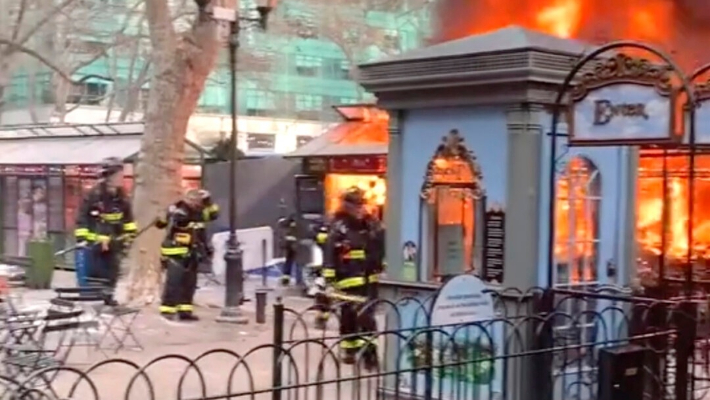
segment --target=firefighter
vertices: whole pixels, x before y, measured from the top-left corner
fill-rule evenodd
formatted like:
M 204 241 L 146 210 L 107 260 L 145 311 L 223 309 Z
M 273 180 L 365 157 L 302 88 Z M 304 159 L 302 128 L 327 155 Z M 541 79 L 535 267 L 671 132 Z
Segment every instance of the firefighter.
M 195 321 L 199 319 L 193 312 L 193 300 L 196 287 L 199 262 L 204 255 L 205 244 L 207 240 L 204 222 L 216 220 L 219 210 L 218 206 L 212 202 L 209 192 L 205 190 L 189 190 L 183 199 L 170 206 L 164 216 L 157 218 L 156 227 L 166 230 L 166 234 L 161 246 L 161 260 L 163 268 L 166 272 L 166 279 L 161 300 L 160 313 L 166 320 L 173 320 L 177 317 L 180 321 Z
M 318 268 L 316 281 L 315 284 L 318 290 L 315 295 L 315 308 L 317 312 L 315 323 L 317 329 L 325 329 L 330 316 L 331 306 L 331 302 L 327 294 L 327 290 L 335 276 L 335 270 L 332 268 L 326 268 L 319 264 Z M 321 251 L 325 252 L 325 246 L 328 236 L 328 227 L 326 223 L 321 223 L 316 230 L 315 239 L 316 244 L 320 247 Z
M 282 231 L 282 247 L 285 252 L 285 259 L 282 272 L 281 283 L 284 286 L 289 286 L 291 279 L 291 274 L 297 271 L 295 264 L 296 262 L 297 248 L 298 243 L 297 234 L 297 219 L 292 214 L 291 216 L 279 219 L 278 224 Z
M 107 158 L 103 163 L 98 184 L 91 189 L 84 199 L 76 221 L 75 237 L 77 242 L 90 246 L 91 261 L 88 276 L 92 278 L 99 278 L 107 281 L 108 289 L 105 301 L 107 305 L 116 305 L 113 295 L 119 275 L 121 258 L 126 248 L 132 241 L 137 233 L 137 226 L 134 220 L 130 203 L 123 187 L 123 162 L 116 158 Z
M 378 368 L 376 342 L 366 334 L 377 331 L 373 307 L 367 307 L 368 302 L 378 296 L 377 287 L 380 273 L 383 267 L 384 245 L 381 225 L 378 220 L 365 211 L 363 191 L 355 186 L 346 190 L 343 195 L 341 207 L 334 215 L 329 232 L 324 255 L 324 268 L 334 268 L 335 275 L 331 297 L 341 302 L 341 316 L 340 325 L 342 361 L 347 364 L 354 364 L 360 351 L 364 358 L 365 367 L 369 369 Z

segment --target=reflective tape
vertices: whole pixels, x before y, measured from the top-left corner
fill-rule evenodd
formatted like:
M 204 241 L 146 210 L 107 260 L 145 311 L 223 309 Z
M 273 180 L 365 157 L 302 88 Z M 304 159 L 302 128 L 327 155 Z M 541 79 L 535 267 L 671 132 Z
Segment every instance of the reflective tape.
M 177 311 L 180 312 L 192 312 L 193 310 L 194 309 L 192 304 L 182 304 L 177 306 Z
M 159 308 L 159 312 L 162 313 L 168 313 L 170 314 L 175 313 L 177 312 L 177 308 L 172 306 L 162 306 L 162 304 Z
M 123 225 L 123 228 L 124 232 L 130 232 L 137 231 L 137 224 L 134 222 L 128 222 Z
M 168 256 L 180 256 L 187 255 L 189 251 L 189 247 L 162 247 L 161 250 L 161 255 Z

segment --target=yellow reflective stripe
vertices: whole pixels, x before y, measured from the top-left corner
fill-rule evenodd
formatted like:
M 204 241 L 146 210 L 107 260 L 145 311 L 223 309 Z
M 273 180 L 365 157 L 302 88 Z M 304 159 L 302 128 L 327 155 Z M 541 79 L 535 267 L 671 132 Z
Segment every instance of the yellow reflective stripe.
M 352 250 L 345 254 L 344 258 L 347 259 L 365 259 L 365 251 L 363 250 Z
M 327 240 L 328 234 L 326 233 L 318 233 L 316 236 L 316 241 L 319 243 L 323 243 Z
M 123 225 L 123 230 L 126 232 L 137 231 L 137 224 L 134 222 L 128 222 Z
M 186 312 L 192 312 L 193 310 L 193 305 L 189 304 L 182 304 L 177 306 L 177 311 Z
M 192 222 L 188 224 L 189 229 L 190 228 L 197 229 L 202 229 L 206 227 L 206 224 L 203 222 Z
M 356 277 L 352 278 L 349 278 L 343 279 L 335 283 L 334 287 L 341 289 L 356 287 L 365 285 L 366 281 L 363 277 Z
M 329 294 L 328 295 L 328 296 L 334 299 L 342 301 L 352 302 L 359 303 L 363 303 L 367 302 L 368 298 L 361 296 L 350 295 L 340 292 L 333 292 Z
M 328 312 L 323 312 L 319 314 L 322 319 L 329 319 L 330 315 L 330 313 Z
M 76 228 L 74 232 L 75 237 L 82 237 L 82 238 L 86 236 L 90 233 L 88 229 L 86 228 Z
M 176 242 L 180 244 L 189 245 L 191 242 L 192 237 L 190 234 L 186 233 L 176 233 L 174 236 L 175 243 Z
M 103 220 L 108 221 L 118 221 L 122 219 L 123 218 L 123 214 L 124 213 L 121 212 L 117 213 L 110 213 L 100 214 L 100 216 Z
M 177 312 L 177 308 L 172 306 L 160 306 L 159 308 L 159 312 L 164 313 L 175 313 Z
M 106 235 L 96 235 L 95 238 L 96 240 L 101 241 L 110 241 L 111 239 L 111 237 Z
M 161 250 L 161 255 L 168 256 L 183 255 L 187 255 L 189 251 L 189 247 L 162 247 Z
M 335 269 L 329 268 L 323 268 L 322 271 L 322 276 L 325 278 L 331 278 L 335 277 Z
M 209 220 L 212 218 L 213 214 L 218 212 L 219 211 L 219 207 L 217 204 L 213 204 L 203 209 L 202 213 L 204 221 L 205 220 Z
M 379 282 L 379 276 L 378 274 L 375 274 L 368 276 L 368 282 L 372 283 L 377 282 Z
M 85 236 L 85 237 L 87 241 L 96 241 L 97 238 L 97 234 L 90 232 Z
M 366 343 L 366 341 L 361 339 L 345 339 L 340 342 L 340 347 L 343 349 L 357 349 L 363 347 Z

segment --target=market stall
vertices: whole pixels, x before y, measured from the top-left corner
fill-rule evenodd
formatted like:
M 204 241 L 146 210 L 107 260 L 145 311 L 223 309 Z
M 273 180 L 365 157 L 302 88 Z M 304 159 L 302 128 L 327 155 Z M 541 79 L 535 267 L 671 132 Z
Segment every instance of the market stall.
M 4 256 L 27 256 L 27 245 L 33 240 L 49 239 L 57 251 L 70 245 L 74 237 L 65 233 L 72 231 L 81 200 L 89 189 L 95 184 L 102 160 L 108 157 L 115 157 L 125 160 L 125 187 L 130 193 L 133 181 L 133 161 L 140 148 L 140 142 L 144 127 L 143 123 L 108 123 L 88 125 L 30 125 L 8 126 L 0 128 L 0 214 L 0 253 Z M 198 146 L 188 141 L 187 162 L 183 167 L 183 184 L 186 188 L 199 186 L 201 179 L 201 167 L 204 151 Z M 72 253 L 67 253 L 67 264 L 72 265 Z
M 387 163 L 387 145 L 388 141 L 387 124 L 388 114 L 372 105 L 335 106 L 343 121 L 330 129 L 322 135 L 287 156 L 302 159 L 302 173 L 296 177 L 296 209 L 298 214 L 306 218 L 328 216 L 338 209 L 340 202 L 340 194 L 349 187 L 356 186 L 362 189 L 365 193 L 368 211 L 382 219 L 386 195 L 386 185 L 385 178 Z

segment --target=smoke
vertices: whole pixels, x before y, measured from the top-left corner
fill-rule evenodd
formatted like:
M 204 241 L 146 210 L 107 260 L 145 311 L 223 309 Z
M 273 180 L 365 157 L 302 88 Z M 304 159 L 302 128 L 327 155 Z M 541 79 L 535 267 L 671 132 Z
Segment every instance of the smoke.
M 580 11 L 573 21 L 564 21 L 574 25 L 573 36 L 578 39 L 595 44 L 624 39 L 638 40 L 654 45 L 673 55 L 684 68 L 691 68 L 710 61 L 710 54 L 707 50 L 710 46 L 710 1 L 705 0 L 529 0 L 524 2 L 517 0 L 439 0 L 437 4 L 433 42 L 441 42 L 498 29 L 510 25 L 517 25 L 536 30 L 552 32 L 547 25 L 542 25 L 539 16 L 544 10 L 566 3 L 575 2 Z

